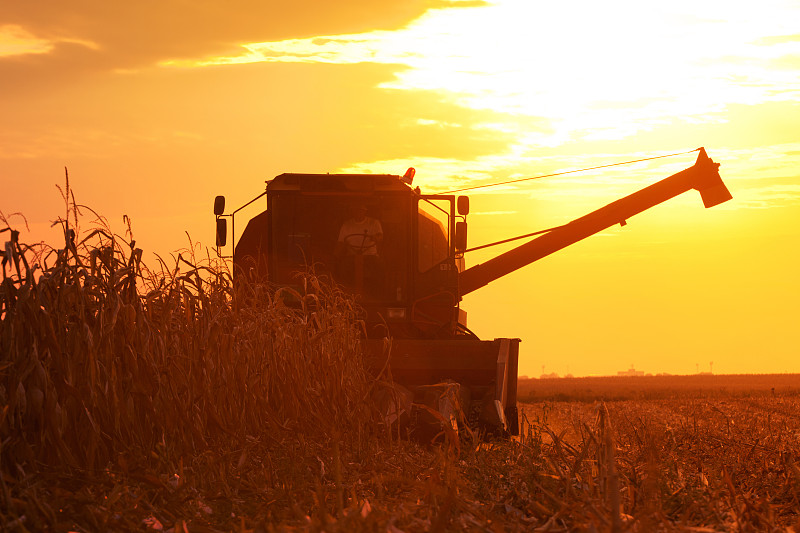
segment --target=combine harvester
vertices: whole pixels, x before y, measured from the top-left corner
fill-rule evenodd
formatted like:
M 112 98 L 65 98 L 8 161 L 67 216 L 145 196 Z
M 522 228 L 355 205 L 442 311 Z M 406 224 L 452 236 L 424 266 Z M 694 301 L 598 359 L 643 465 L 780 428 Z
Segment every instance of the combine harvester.
M 415 417 L 440 430 L 442 422 L 455 428 L 459 419 L 493 434 L 519 434 L 516 396 L 519 338 L 481 340 L 467 328 L 466 313 L 460 306 L 462 297 L 520 268 L 616 224 L 625 225 L 629 218 L 691 189 L 699 191 L 706 209 L 733 198 L 718 174 L 719 164 L 714 163 L 701 147 L 695 165 L 562 226 L 547 230 L 537 237 L 482 264 L 466 268 L 468 197 L 448 194 L 424 194 L 412 185 L 414 168 L 403 175 L 341 174 L 282 174 L 267 182 L 266 191 L 232 213 L 224 214 L 225 197 L 216 197 L 214 211 L 217 218 L 217 247 L 226 246 L 227 219 L 251 203 L 266 195 L 267 209 L 251 219 L 234 249 L 234 275 L 251 275 L 277 286 L 298 284 L 296 274 L 313 265 L 317 274 L 329 275 L 353 293 L 366 312 L 366 353 L 376 374 L 391 375 L 390 400 L 381 405 L 388 422 L 415 408 Z

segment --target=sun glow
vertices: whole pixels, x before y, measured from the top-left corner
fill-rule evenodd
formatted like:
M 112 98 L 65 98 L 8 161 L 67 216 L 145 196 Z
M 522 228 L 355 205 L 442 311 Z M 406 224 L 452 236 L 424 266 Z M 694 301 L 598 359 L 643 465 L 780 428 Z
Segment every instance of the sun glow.
M 619 141 L 654 132 L 671 132 L 726 122 L 725 111 L 731 107 L 800 99 L 800 81 L 794 69 L 779 67 L 800 55 L 800 40 L 792 23 L 800 18 L 800 4 L 772 0 L 769 9 L 758 9 L 722 2 L 670 2 L 668 6 L 621 0 L 610 3 L 582 2 L 577 7 L 570 3 L 495 0 L 476 7 L 432 10 L 402 29 L 245 44 L 243 55 L 161 63 L 163 67 L 197 67 L 261 62 L 349 64 L 370 63 L 397 65 L 394 78 L 379 85 L 382 90 L 434 93 L 441 102 L 487 113 L 490 120 L 445 124 L 433 117 L 416 117 L 415 124 L 430 127 L 457 127 L 500 132 L 514 139 L 504 153 L 476 157 L 472 161 L 426 158 L 426 169 L 437 177 L 433 187 L 444 190 L 456 181 L 506 177 L 508 172 L 541 173 L 544 150 L 576 143 L 598 143 Z M 364 161 L 341 170 L 395 171 L 399 168 L 423 165 L 419 157 L 412 160 Z M 587 167 L 635 153 L 636 146 L 626 146 L 622 154 L 611 152 L 599 159 L 596 152 Z M 579 157 L 562 155 L 558 167 L 579 165 Z M 661 151 L 696 147 L 672 144 L 655 146 Z M 644 155 L 653 155 L 653 145 L 649 145 Z M 786 14 L 776 20 L 775 10 Z M 743 162 L 749 154 L 738 153 Z
M 731 103 L 749 104 L 775 98 L 788 99 L 800 96 L 800 82 L 792 69 L 773 68 L 781 59 L 800 53 L 800 40 L 788 37 L 795 31 L 790 22 L 800 16 L 800 6 L 782 3 L 788 15 L 776 21 L 768 9 L 755 10 L 726 3 L 685 4 L 653 5 L 632 1 L 608 3 L 581 3 L 579 9 L 568 3 L 534 3 L 523 0 L 498 0 L 481 7 L 432 10 L 401 31 L 329 36 L 242 45 L 247 53 L 233 57 L 213 58 L 193 63 L 164 63 L 183 66 L 261 62 L 382 63 L 403 65 L 392 82 L 382 84 L 385 89 L 438 91 L 444 99 L 471 108 L 524 117 L 543 117 L 551 121 L 550 141 L 582 137 L 589 139 L 619 139 L 673 120 L 711 120 L 712 115 Z M 772 90 L 780 84 L 780 95 Z

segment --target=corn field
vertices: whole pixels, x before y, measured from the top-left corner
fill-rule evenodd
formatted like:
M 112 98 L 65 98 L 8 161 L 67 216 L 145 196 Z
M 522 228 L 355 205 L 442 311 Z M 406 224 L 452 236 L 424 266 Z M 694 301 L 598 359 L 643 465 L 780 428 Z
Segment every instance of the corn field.
M 24 217 L 0 215 L 5 243 L 0 292 L 0 528 L 5 531 L 384 531 L 392 533 L 418 531 L 800 531 L 800 470 L 798 466 L 800 399 L 792 394 L 730 399 L 680 398 L 600 403 L 553 402 L 524 405 L 520 439 L 484 442 L 472 434 L 434 445 L 394 439 L 368 400 L 377 382 L 368 374 L 361 349 L 360 309 L 354 300 L 329 281 L 306 272 L 293 288 L 277 288 L 236 280 L 210 256 L 200 257 L 195 246 L 147 268 L 127 220 L 121 237 L 101 217 L 75 203 L 68 184 L 64 190 L 65 216 L 56 221 L 66 237 L 62 248 L 25 245 L 13 225 Z M 95 217 L 87 231 L 80 228 L 86 213 Z

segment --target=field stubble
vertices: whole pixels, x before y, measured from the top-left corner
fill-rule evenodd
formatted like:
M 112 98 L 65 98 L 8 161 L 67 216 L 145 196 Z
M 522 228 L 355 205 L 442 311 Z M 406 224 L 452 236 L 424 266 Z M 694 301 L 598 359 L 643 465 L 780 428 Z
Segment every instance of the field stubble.
M 800 443 L 800 399 L 797 395 L 778 396 L 756 392 L 744 397 L 703 397 L 682 395 L 654 400 L 627 400 L 602 403 L 578 402 L 551 402 L 523 404 L 522 412 L 526 418 L 538 420 L 546 442 L 561 464 L 569 466 L 571 475 L 563 475 L 557 463 L 549 467 L 555 477 L 572 480 L 573 492 L 600 499 L 596 480 L 602 479 L 603 460 L 608 461 L 608 450 L 613 450 L 621 520 L 635 530 L 778 531 L 797 530 L 800 505 L 800 473 L 797 462 Z M 611 442 L 604 452 L 598 440 L 598 425 L 603 425 L 606 411 Z M 606 483 L 609 478 L 610 463 L 606 468 Z

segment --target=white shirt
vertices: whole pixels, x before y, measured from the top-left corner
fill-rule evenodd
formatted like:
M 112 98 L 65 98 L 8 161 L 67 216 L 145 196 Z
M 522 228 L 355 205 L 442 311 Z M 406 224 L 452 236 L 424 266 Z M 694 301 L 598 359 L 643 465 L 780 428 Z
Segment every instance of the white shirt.
M 349 253 L 354 254 L 359 252 L 364 255 L 377 255 L 376 236 L 382 234 L 382 226 L 378 220 L 366 216 L 363 220 L 357 221 L 354 219 L 350 219 L 344 222 L 339 233 L 338 241 L 347 245 Z

